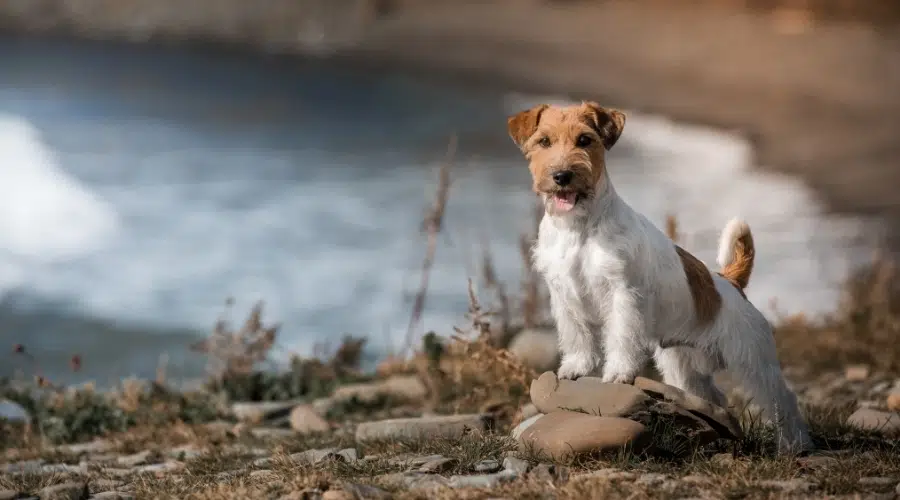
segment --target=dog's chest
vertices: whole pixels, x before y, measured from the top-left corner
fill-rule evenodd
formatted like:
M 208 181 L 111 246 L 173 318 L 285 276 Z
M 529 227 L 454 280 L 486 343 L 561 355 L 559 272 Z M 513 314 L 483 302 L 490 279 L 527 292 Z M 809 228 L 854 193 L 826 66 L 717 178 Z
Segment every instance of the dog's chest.
M 535 264 L 537 269 L 544 277 L 554 300 L 569 309 L 578 309 L 591 320 L 602 321 L 610 307 L 611 295 L 617 282 L 623 279 L 623 263 L 616 255 L 597 242 L 573 232 L 547 230 L 541 229 L 535 251 Z

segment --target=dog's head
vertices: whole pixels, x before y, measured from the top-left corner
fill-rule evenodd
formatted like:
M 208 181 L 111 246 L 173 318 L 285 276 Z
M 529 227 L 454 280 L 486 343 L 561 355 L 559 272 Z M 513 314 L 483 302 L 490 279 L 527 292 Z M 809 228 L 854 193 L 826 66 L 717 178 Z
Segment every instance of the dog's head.
M 621 135 L 625 122 L 625 115 L 621 111 L 605 108 L 593 102 L 584 103 L 567 107 L 540 105 L 512 116 L 508 120 L 508 132 L 529 161 L 529 168 L 532 174 L 534 191 L 541 195 L 548 213 L 552 215 L 559 215 L 576 212 L 586 212 L 586 201 L 592 199 L 605 180 L 605 152 L 613 146 Z

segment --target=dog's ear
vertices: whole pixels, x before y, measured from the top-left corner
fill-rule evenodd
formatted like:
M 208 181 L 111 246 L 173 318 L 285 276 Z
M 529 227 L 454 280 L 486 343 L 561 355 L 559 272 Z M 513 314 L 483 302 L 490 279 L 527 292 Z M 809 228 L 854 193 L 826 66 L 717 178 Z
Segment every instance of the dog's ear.
M 522 148 L 527 139 L 531 137 L 536 131 L 539 124 L 541 115 L 549 106 L 545 104 L 543 104 L 521 112 L 508 118 L 508 131 L 510 136 L 517 145 Z
M 594 102 L 587 102 L 586 105 L 593 116 L 591 118 L 594 124 L 595 129 L 602 139 L 604 146 L 607 150 L 611 149 L 620 137 L 625 125 L 626 115 L 622 112 L 618 110 L 605 108 Z

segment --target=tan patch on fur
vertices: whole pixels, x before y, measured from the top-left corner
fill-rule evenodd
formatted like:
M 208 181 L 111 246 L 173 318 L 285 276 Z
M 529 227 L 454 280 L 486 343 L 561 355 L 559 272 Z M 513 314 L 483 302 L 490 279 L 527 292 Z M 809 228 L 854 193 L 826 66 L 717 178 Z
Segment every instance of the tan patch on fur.
M 679 246 L 674 246 L 681 260 L 692 296 L 697 322 L 700 326 L 708 325 L 715 319 L 722 305 L 722 300 L 717 290 L 712 276 L 709 270 L 701 261 Z
M 508 131 L 513 140 L 522 150 L 529 161 L 529 168 L 532 174 L 534 191 L 540 193 L 554 193 L 560 189 L 551 178 L 554 173 L 564 170 L 571 170 L 574 174 L 571 184 L 565 188 L 590 197 L 597 183 L 601 180 L 605 171 L 605 151 L 613 146 L 621 134 L 625 121 L 625 115 L 619 111 L 605 108 L 593 102 L 586 102 L 578 105 L 564 107 L 541 105 L 514 115 L 508 119 Z M 591 143 L 586 146 L 578 146 L 580 136 L 590 137 Z
M 738 289 L 742 291 L 747 287 L 753 267 L 755 256 L 755 248 L 752 236 L 749 230 L 741 234 L 735 242 L 734 257 L 732 263 L 722 269 L 721 275 L 734 284 Z

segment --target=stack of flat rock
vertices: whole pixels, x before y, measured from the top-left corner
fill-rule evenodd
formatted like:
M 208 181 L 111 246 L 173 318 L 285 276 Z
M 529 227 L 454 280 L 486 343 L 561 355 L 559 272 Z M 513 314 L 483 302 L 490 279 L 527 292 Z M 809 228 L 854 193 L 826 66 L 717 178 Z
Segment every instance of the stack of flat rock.
M 576 380 L 561 380 L 552 372 L 546 372 L 532 382 L 530 393 L 533 406 L 528 417 L 515 428 L 512 433 L 522 451 L 543 454 L 556 459 L 629 450 L 640 453 L 654 447 L 685 450 L 721 439 L 739 439 L 742 435 L 739 423 L 727 410 L 676 388 L 648 378 L 638 377 L 633 385 L 606 383 L 595 377 L 583 377 Z

